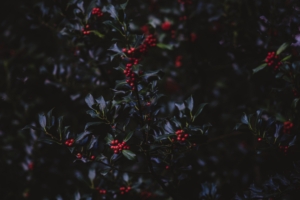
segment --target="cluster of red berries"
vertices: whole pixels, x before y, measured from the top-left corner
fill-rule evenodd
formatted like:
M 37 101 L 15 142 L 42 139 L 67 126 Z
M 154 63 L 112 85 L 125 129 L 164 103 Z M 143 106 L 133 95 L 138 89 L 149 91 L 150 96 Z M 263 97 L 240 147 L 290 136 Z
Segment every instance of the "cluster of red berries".
M 162 30 L 166 31 L 170 30 L 171 26 L 171 23 L 169 21 L 165 21 L 165 22 L 161 24 L 161 26 Z
M 281 152 L 282 151 L 285 153 L 287 153 L 288 149 L 288 146 L 286 145 L 282 145 L 279 147 Z
M 139 49 L 139 50 L 141 53 L 145 53 L 149 47 L 153 47 L 156 46 L 157 40 L 153 34 L 149 34 L 145 39 L 143 43 L 141 45 Z
M 99 193 L 102 194 L 106 194 L 107 191 L 103 189 L 99 189 Z
M 86 27 L 82 29 L 82 33 L 85 35 L 91 34 L 90 33 L 90 29 L 89 31 L 90 26 L 88 24 L 85 26 Z
M 182 142 L 186 140 L 186 138 L 189 136 L 186 132 L 185 134 L 183 130 L 178 130 L 174 133 L 177 135 L 177 141 L 182 141 Z
M 103 14 L 100 9 L 101 8 L 93 8 L 92 11 L 92 15 L 97 15 L 99 17 L 103 16 Z
M 128 150 L 129 148 L 129 146 L 125 144 L 127 143 L 123 141 L 124 142 L 120 142 L 117 140 L 112 140 L 111 143 L 111 147 L 109 148 L 113 149 L 115 154 L 117 154 L 121 151 L 124 150 Z
M 281 63 L 279 59 L 279 58 L 278 54 L 277 56 L 275 52 L 268 52 L 268 54 L 265 60 L 265 61 L 267 64 L 269 66 L 274 68 L 274 70 L 276 70 L 280 67 Z
M 28 164 L 28 168 L 29 170 L 33 170 L 34 166 L 34 164 L 35 163 L 31 162 Z
M 175 39 L 176 37 L 176 30 L 172 30 L 171 33 L 171 38 Z
M 179 3 L 184 4 L 192 4 L 192 0 L 178 0 Z
M 291 130 L 294 125 L 292 122 L 288 121 L 286 121 L 285 123 L 284 121 L 283 132 L 285 134 L 290 134 Z
M 120 192 L 122 195 L 129 192 L 131 189 L 131 187 L 127 186 L 129 187 L 120 187 Z
M 141 194 L 141 196 L 143 200 L 146 199 L 150 198 L 152 195 L 152 193 L 147 191 L 142 191 Z
M 65 145 L 70 147 L 71 146 L 74 144 L 74 139 L 68 139 L 65 141 Z
M 180 55 L 176 57 L 175 62 L 175 66 L 178 68 L 182 66 L 182 58 L 184 58 Z

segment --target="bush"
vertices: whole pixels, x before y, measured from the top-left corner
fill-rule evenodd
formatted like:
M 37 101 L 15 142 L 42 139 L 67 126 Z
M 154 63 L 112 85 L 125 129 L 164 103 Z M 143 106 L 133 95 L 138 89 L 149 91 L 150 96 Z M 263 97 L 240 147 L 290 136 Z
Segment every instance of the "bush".
M 141 2 L 135 0 L 111 1 L 89 0 L 51 1 L 31 0 L 26 2 L 15 0 L 3 4 L 0 43 L 1 82 L 0 86 L 1 102 L 0 123 L 1 153 L 2 199 L 174 199 L 299 199 L 300 178 L 299 143 L 297 136 L 300 127 L 299 120 L 300 79 L 299 40 L 300 4 L 296 1 L 215 1 L 197 0 L 160 1 L 154 0 Z

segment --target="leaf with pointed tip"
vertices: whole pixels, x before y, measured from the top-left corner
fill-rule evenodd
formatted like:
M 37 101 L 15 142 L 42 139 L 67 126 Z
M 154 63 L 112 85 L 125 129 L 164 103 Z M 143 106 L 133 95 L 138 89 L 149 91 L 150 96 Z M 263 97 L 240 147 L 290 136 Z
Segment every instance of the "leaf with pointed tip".
M 188 99 L 187 98 L 185 102 L 186 104 L 187 109 L 188 108 L 190 112 L 193 110 L 194 103 L 193 98 L 191 95 Z
M 263 69 L 267 66 L 267 63 L 264 63 L 260 65 L 252 70 L 253 71 L 253 75 L 254 74 Z
M 124 139 L 123 141 L 126 142 L 133 136 L 133 131 L 130 131 Z
M 248 125 L 249 124 L 249 120 L 247 114 L 246 116 L 245 112 L 241 119 L 241 122 L 244 124 Z
M 113 19 L 118 19 L 118 13 L 116 9 L 113 5 L 109 4 L 109 5 L 103 7 L 102 11 L 105 12 L 109 13 Z
M 92 107 L 95 103 L 95 101 L 92 95 L 90 94 L 89 94 L 85 97 L 85 101 L 90 108 L 93 109 L 93 107 Z
M 47 114 L 46 119 L 48 128 L 49 127 L 54 125 L 54 122 L 52 116 L 52 112 L 54 108 L 52 108 Z
M 77 136 L 75 142 L 76 140 L 76 143 L 80 142 L 82 140 L 87 136 L 92 133 L 88 131 L 86 131 L 82 133 Z
M 158 70 L 154 71 L 145 73 L 142 77 L 143 77 L 147 80 L 149 80 L 151 77 L 151 81 L 153 79 L 158 79 L 160 80 L 164 74 L 165 73 L 161 70 Z
M 126 81 L 124 80 L 117 80 L 115 85 L 115 89 L 119 88 L 123 86 L 128 85 Z
M 119 27 L 118 27 L 110 21 L 104 21 L 103 24 L 104 24 L 111 27 L 115 29 L 121 34 L 123 35 L 123 33 Z
M 41 127 L 45 128 L 46 126 L 46 116 L 43 114 L 39 114 L 39 122 Z
M 177 107 L 179 111 L 183 111 L 185 108 L 185 107 L 184 103 L 180 103 L 180 104 L 175 103 L 176 108 Z
M 117 43 L 114 43 L 116 44 L 112 44 L 114 45 L 112 46 L 107 50 L 111 51 L 122 54 L 123 53 L 121 49 L 118 48 Z
M 21 129 L 23 130 L 28 129 L 32 129 L 36 131 L 45 131 L 42 129 L 31 125 L 27 125 L 23 128 Z
M 156 46 L 162 49 L 173 50 L 173 46 L 171 45 L 161 43 L 157 43 Z
M 120 4 L 120 6 L 122 10 L 125 10 L 128 3 L 128 0 L 124 3 L 122 4 Z
M 280 61 L 283 62 L 289 60 L 292 56 L 293 55 L 289 55 L 285 57 Z
M 204 103 L 200 104 L 196 111 L 196 112 L 193 117 L 194 118 L 195 118 L 201 113 L 203 109 L 208 103 Z
M 98 137 L 95 137 L 93 134 L 92 137 L 88 146 L 88 148 L 89 150 L 93 148 L 98 141 Z
M 164 126 L 164 130 L 168 132 L 169 133 L 174 133 L 175 132 L 170 122 L 168 121 L 167 121 Z
M 172 120 L 170 121 L 174 123 L 177 128 L 181 127 L 181 123 L 177 120 L 175 116 L 169 120 Z
M 102 34 L 98 31 L 96 30 L 90 30 L 90 32 L 94 34 L 100 38 L 104 38 L 106 36 Z
M 102 111 L 104 111 L 104 110 L 106 107 L 106 103 L 103 97 L 104 96 L 100 96 L 100 97 L 96 99 L 96 101 L 99 105 L 99 109 Z
M 103 161 L 107 160 L 107 157 L 102 154 L 101 154 L 97 156 L 95 160 L 98 161 Z
M 154 139 L 157 141 L 163 140 L 169 138 L 167 137 L 176 136 L 175 134 L 163 134 L 165 135 L 154 136 Z
M 87 110 L 86 113 L 88 114 L 93 118 L 97 118 L 100 116 L 93 110 Z
M 136 154 L 129 150 L 122 150 L 122 154 L 129 160 L 132 160 L 136 159 Z
M 88 175 L 89 178 L 92 183 L 95 178 L 96 176 L 96 170 L 94 169 L 90 169 Z
M 127 173 L 124 173 L 123 176 L 123 180 L 127 183 L 129 181 L 129 177 Z
M 288 43 L 283 43 L 278 49 L 276 52 L 277 55 L 281 54 L 286 48 L 290 46 L 290 44 Z
M 297 136 L 293 136 L 295 137 L 289 142 L 289 146 L 291 146 L 295 145 L 296 140 Z
M 292 103 L 294 109 L 295 107 L 296 109 L 299 99 L 299 98 L 295 98 L 293 101 L 293 105 Z
M 111 134 L 107 134 L 107 136 L 105 138 L 106 143 L 110 145 L 112 140 L 114 139 L 112 135 Z
M 84 130 L 86 130 L 91 126 L 93 126 L 103 124 L 103 122 L 88 122 L 85 126 Z

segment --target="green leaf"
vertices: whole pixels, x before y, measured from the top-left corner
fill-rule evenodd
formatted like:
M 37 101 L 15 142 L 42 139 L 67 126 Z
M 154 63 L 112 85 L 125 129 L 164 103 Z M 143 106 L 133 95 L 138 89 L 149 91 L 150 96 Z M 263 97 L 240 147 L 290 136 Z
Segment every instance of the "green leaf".
M 90 108 L 93 109 L 92 105 L 96 104 L 95 103 L 95 101 L 92 95 L 90 94 L 88 94 L 85 99 L 85 101 Z
M 276 78 L 282 78 L 283 75 L 285 75 L 281 72 L 278 72 L 275 77 Z
M 253 75 L 254 74 L 263 69 L 267 66 L 267 63 L 265 63 L 261 64 L 261 65 L 257 67 L 252 70 L 253 71 Z
M 97 118 L 100 116 L 93 110 L 89 110 L 85 112 L 88 114 L 93 118 Z
M 93 182 L 94 178 L 95 180 L 96 174 L 96 170 L 93 168 L 89 170 L 88 176 L 91 182 Z
M 299 100 L 299 98 L 296 98 L 294 99 L 292 104 L 293 108 L 296 108 Z
M 238 130 L 239 128 L 242 124 L 243 123 L 240 123 L 236 124 L 236 125 L 233 130 Z
M 36 131 L 45 131 L 42 129 L 31 125 L 27 125 L 23 128 L 22 129 L 22 130 L 31 129 L 35 130 Z
M 170 122 L 168 120 L 164 126 L 164 130 L 168 132 L 169 133 L 174 133 L 175 132 Z
M 156 45 L 156 46 L 162 49 L 173 50 L 173 46 L 172 45 L 162 44 L 164 43 L 159 43 L 157 44 Z
M 98 141 L 98 137 L 95 137 L 93 134 L 89 144 L 88 145 L 88 149 L 92 149 L 97 142 Z
M 90 30 L 91 33 L 93 33 L 100 38 L 104 38 L 106 36 L 102 34 L 98 31 L 96 30 Z
M 172 123 L 173 122 L 175 125 L 175 126 L 179 128 L 180 126 L 181 128 L 181 124 L 180 121 L 177 120 L 175 116 L 174 117 L 170 119 Z
M 176 136 L 176 134 L 163 134 L 165 135 L 154 136 L 155 140 L 158 141 L 165 139 L 172 136 Z
M 203 131 L 200 126 L 189 125 L 189 127 L 188 128 L 192 131 L 199 131 L 203 132 Z
M 189 109 L 190 113 L 193 109 L 194 103 L 193 98 L 191 95 L 186 101 L 185 99 L 186 107 Z
M 248 125 L 249 123 L 249 121 L 247 116 L 244 112 L 244 114 L 241 119 L 241 122 L 244 124 Z
M 158 70 L 154 71 L 145 73 L 142 77 L 146 78 L 144 79 L 149 79 L 151 77 L 158 77 L 156 78 L 161 79 L 162 75 L 163 77 L 164 72 L 161 70 Z
M 49 127 L 53 125 L 54 124 L 54 120 L 52 120 L 52 112 L 54 108 L 52 108 L 47 114 L 47 120 L 46 118 L 47 124 L 48 128 Z
M 122 86 L 127 85 L 127 82 L 124 80 L 117 80 L 116 82 L 115 89 L 117 89 L 121 87 Z
M 108 50 L 118 53 L 121 53 L 119 54 L 123 53 L 121 49 L 119 48 L 118 47 L 116 42 L 114 45 L 113 43 L 113 47 L 112 45 Z
M 203 103 L 201 104 L 200 104 L 196 111 L 196 112 L 193 117 L 194 119 L 201 113 L 203 109 L 208 103 Z
M 123 141 L 126 142 L 133 136 L 133 131 L 130 131 L 124 139 Z
M 103 24 L 104 24 L 111 27 L 115 29 L 122 35 L 123 35 L 123 31 L 120 31 L 122 30 L 110 21 L 104 21 Z
M 88 131 L 86 131 L 82 133 L 77 136 L 75 142 L 76 140 L 76 143 L 80 142 L 80 141 L 90 134 L 92 133 Z
M 46 116 L 43 114 L 39 114 L 39 122 L 41 127 L 45 128 L 46 126 Z
M 185 108 L 185 107 L 184 103 L 180 103 L 180 104 L 175 103 L 176 108 L 177 107 L 179 111 L 183 111 Z
M 289 55 L 285 57 L 281 60 L 281 62 L 289 60 L 292 56 L 293 55 Z
M 283 43 L 278 49 L 276 52 L 277 55 L 281 54 L 286 48 L 290 46 L 290 44 L 288 43 Z
M 103 124 L 103 122 L 88 122 L 85 126 L 84 130 L 86 130 L 91 126 Z
M 127 183 L 129 181 L 129 177 L 127 173 L 124 173 L 123 176 L 123 180 Z
M 105 138 L 106 143 L 110 145 L 112 140 L 114 139 L 112 135 L 111 134 L 107 134 L 107 136 Z
M 136 154 L 129 150 L 122 150 L 122 154 L 129 160 L 134 160 L 136 158 Z
M 124 3 L 122 4 L 120 4 L 121 9 L 124 10 L 126 9 L 128 2 L 128 0 Z
M 96 101 L 99 105 L 99 109 L 102 111 L 104 111 L 104 110 L 106 107 L 106 103 L 103 97 L 104 96 L 100 96 L 100 97 L 96 99 Z
M 106 158 L 103 154 L 101 154 L 97 156 L 95 160 L 98 161 L 103 161 L 107 160 L 107 156 Z
M 113 19 L 118 19 L 118 13 L 116 9 L 113 5 L 109 4 L 109 5 L 103 7 L 102 11 L 105 12 L 109 13 Z

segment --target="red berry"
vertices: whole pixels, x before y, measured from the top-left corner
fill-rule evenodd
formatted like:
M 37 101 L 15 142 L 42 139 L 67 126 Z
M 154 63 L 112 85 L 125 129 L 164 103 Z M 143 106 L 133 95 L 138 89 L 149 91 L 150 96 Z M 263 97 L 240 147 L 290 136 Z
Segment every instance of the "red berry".
M 96 159 L 95 158 L 95 156 L 93 155 L 89 158 L 92 160 Z
M 83 158 L 82 157 L 82 154 L 81 153 L 77 153 L 76 157 L 79 159 Z
M 258 136 L 257 141 L 261 142 L 259 141 L 262 141 L 262 139 L 263 138 L 259 137 Z
M 168 164 L 166 167 L 165 165 L 165 169 L 168 170 L 169 168 Z

